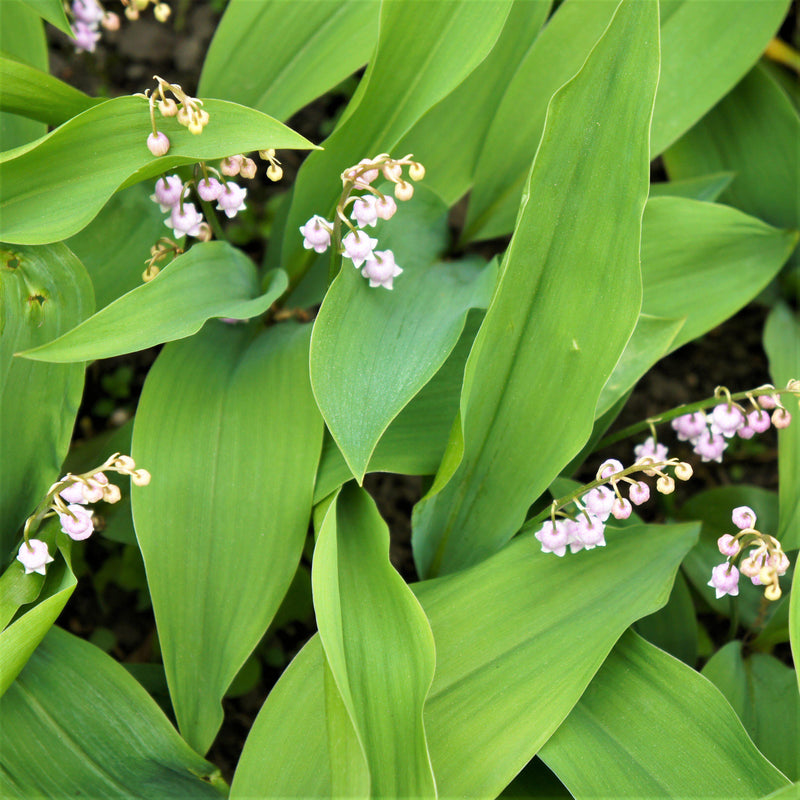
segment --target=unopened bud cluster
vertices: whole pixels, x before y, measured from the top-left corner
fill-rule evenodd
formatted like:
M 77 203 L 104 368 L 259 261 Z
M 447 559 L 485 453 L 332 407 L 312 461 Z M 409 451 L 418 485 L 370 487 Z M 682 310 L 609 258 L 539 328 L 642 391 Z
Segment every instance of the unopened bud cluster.
M 612 516 L 616 519 L 626 519 L 631 515 L 633 506 L 647 502 L 650 497 L 650 487 L 646 482 L 629 476 L 639 473 L 656 478 L 656 491 L 666 495 L 674 491 L 676 481 L 665 470 L 670 469 L 678 480 L 688 480 L 692 474 L 691 465 L 666 457 L 666 449 L 651 438 L 636 448 L 637 461 L 626 469 L 616 458 L 605 461 L 598 470 L 594 482 L 582 488 L 578 494 L 554 502 L 551 507 L 551 516 L 534 535 L 541 544 L 543 552 L 563 556 L 568 546 L 572 553 L 605 545 L 605 522 Z M 627 498 L 623 496 L 619 486 L 627 484 Z
M 378 219 L 389 220 L 397 210 L 395 199 L 371 185 L 381 176 L 394 184 L 394 197 L 402 202 L 413 197 L 414 187 L 403 175 L 403 168 L 408 167 L 409 181 L 419 181 L 425 176 L 425 168 L 409 155 L 401 159 L 394 159 L 384 153 L 372 159 L 365 158 L 342 173 L 343 190 L 335 212 L 337 222 L 330 222 L 316 214 L 299 229 L 303 237 L 303 247 L 319 253 L 326 252 L 335 234 L 338 240 L 339 222 L 350 230 L 335 244 L 341 246 L 343 255 L 352 261 L 373 288 L 381 286 L 389 290 L 393 290 L 393 280 L 404 271 L 396 264 L 392 250 L 377 251 L 378 240 L 368 235 L 363 229 L 376 226 Z M 352 204 L 350 218 L 346 213 Z
M 178 84 L 172 84 L 157 76 L 153 76 L 158 85 L 155 90 L 135 95 L 148 99 L 152 131 L 147 138 L 147 147 L 154 156 L 159 157 L 166 155 L 170 148 L 170 142 L 167 136 L 157 128 L 155 112 L 156 107 L 163 117 L 176 117 L 178 123 L 188 129 L 191 134 L 200 135 L 209 121 L 209 114 L 202 107 L 202 101 L 186 94 Z
M 149 484 L 151 477 L 147 470 L 138 468 L 130 456 L 115 453 L 102 464 L 86 473 L 76 474 L 69 473 L 51 486 L 44 500 L 34 514 L 25 523 L 24 540 L 18 551 L 17 559 L 25 567 L 25 575 L 34 572 L 45 575 L 46 565 L 54 560 L 50 555 L 46 543 L 31 536 L 43 520 L 55 515 L 59 517 L 62 531 L 75 541 L 86 540 L 94 531 L 93 511 L 86 506 L 101 501 L 114 504 L 122 498 L 119 486 L 109 482 L 106 471 L 130 476 L 134 485 L 143 486 Z
M 101 37 L 100 27 L 110 31 L 117 31 L 120 27 L 120 18 L 118 14 L 105 10 L 99 0 L 73 0 L 70 9 L 73 20 L 71 27 L 74 39 L 74 45 L 77 51 L 94 52 L 97 44 Z M 149 5 L 153 6 L 154 17 L 160 22 L 164 22 L 171 16 L 171 8 L 167 3 L 150 0 L 120 0 L 125 8 L 125 16 L 130 20 L 136 20 Z
M 166 2 L 162 2 L 158 0 L 120 0 L 125 7 L 125 15 L 130 20 L 137 20 L 142 12 L 146 11 L 149 6 L 153 5 L 153 15 L 157 21 L 163 23 L 168 20 L 172 12 L 171 8 Z
M 702 410 L 677 417 L 670 422 L 680 441 L 690 441 L 695 452 L 705 462 L 712 461 L 721 462 L 723 452 L 727 449 L 730 439 L 735 436 L 750 440 L 755 434 L 765 432 L 772 425 L 779 429 L 787 427 L 791 423 L 792 416 L 782 403 L 780 395 L 775 393 L 755 394 L 761 390 L 776 389 L 769 384 L 746 394 L 747 407 L 732 400 L 729 391 L 724 387 L 716 387 L 715 397 L 726 398 L 724 402 L 717 405 L 707 414 Z M 789 381 L 788 391 L 800 392 L 800 381 Z
M 780 598 L 782 594 L 778 579 L 785 574 L 790 565 L 789 559 L 783 551 L 780 542 L 773 537 L 762 533 L 755 528 L 756 513 L 746 505 L 733 509 L 732 522 L 739 530 L 734 534 L 726 534 L 720 537 L 717 542 L 719 551 L 727 557 L 726 561 L 713 568 L 711 580 L 707 584 L 716 590 L 717 600 L 725 595 L 737 596 L 739 592 L 738 582 L 741 573 L 750 578 L 752 583 L 757 586 L 764 586 L 764 598 L 772 602 Z

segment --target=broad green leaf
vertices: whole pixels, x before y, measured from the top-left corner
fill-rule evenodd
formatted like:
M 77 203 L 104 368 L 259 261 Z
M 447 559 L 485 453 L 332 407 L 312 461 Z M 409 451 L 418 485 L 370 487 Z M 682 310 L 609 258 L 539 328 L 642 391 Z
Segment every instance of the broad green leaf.
M 676 337 L 684 324 L 684 318 L 670 319 L 646 314 L 640 314 L 632 334 L 610 376 L 603 387 L 595 411 L 595 418 L 602 416 L 624 395 L 629 392 L 642 376 L 671 349 Z
M 186 798 L 218 798 L 224 795 L 225 785 L 218 769 L 190 749 L 149 695 L 118 663 L 94 646 L 58 628 L 52 628 L 0 704 L 6 733 L 0 740 L 0 791 L 5 798 L 65 797 Z
M 329 507 L 315 546 L 312 579 L 316 617 L 327 662 L 355 730 L 369 770 L 373 797 L 436 797 L 436 793 L 423 723 L 423 706 L 434 676 L 435 656 L 433 634 L 418 601 L 389 561 L 389 532 L 370 497 L 352 484 L 345 487 Z M 333 763 L 334 773 L 340 765 Z
M 91 223 L 76 235 L 67 240 L 67 244 L 85 266 L 94 287 L 97 308 L 102 309 L 127 292 L 141 285 L 145 262 L 150 256 L 150 248 L 168 231 L 164 224 L 165 215 L 149 197 L 153 187 L 141 183 L 114 194 Z
M 721 196 L 722 201 L 779 227 L 797 229 L 800 225 L 800 199 L 797 176 L 800 172 L 800 154 L 797 144 L 800 139 L 800 117 L 783 91 L 762 67 L 755 67 L 738 86 L 672 147 L 663 156 L 670 177 L 679 179 L 724 170 L 736 172 L 735 180 Z
M 382 247 L 391 249 L 404 272 L 396 278 L 391 293 L 380 287 L 372 288 L 347 259 L 326 295 L 314 325 L 310 359 L 311 380 L 317 403 L 330 431 L 360 484 L 376 446 L 387 426 L 438 370 L 458 342 L 469 308 L 487 303 L 493 289 L 493 273 L 478 259 L 444 262 L 436 261 L 447 242 L 447 208 L 435 195 L 422 189 L 416 193 L 412 204 L 403 205 L 388 224 L 376 232 Z
M 542 553 L 532 536 L 520 537 L 490 558 L 466 571 L 412 586 L 430 622 L 436 645 L 436 673 L 423 714 L 439 797 L 495 797 L 545 743 L 572 708 L 622 632 L 630 623 L 665 603 L 678 565 L 697 534 L 696 525 L 636 526 L 608 537 L 608 548 L 561 559 Z M 321 699 L 324 655 L 317 636 L 299 654 L 266 701 L 248 737 L 231 792 L 233 800 L 276 794 L 275 787 L 298 785 L 288 796 L 331 797 L 330 787 L 320 775 L 329 759 L 325 737 L 325 711 Z
M 72 30 L 65 13 L 63 1 L 59 0 L 23 0 L 23 2 L 45 20 L 69 36 L 73 36 Z
M 775 535 L 781 540 L 785 551 L 800 548 L 800 426 L 798 422 L 799 411 L 796 399 L 790 394 L 783 394 L 782 401 L 794 418 L 789 427 L 779 431 L 778 436 L 780 523 Z M 775 306 L 768 316 L 764 331 L 764 348 L 768 356 L 771 376 L 776 387 L 784 389 L 790 379 L 800 379 L 800 318 L 786 304 L 782 303 Z
M 642 213 L 648 188 L 648 136 L 651 107 L 658 75 L 658 8 L 656 4 L 623 2 L 609 29 L 577 76 L 553 97 L 542 142 L 534 162 L 516 230 L 505 257 L 500 281 L 467 363 L 460 410 L 465 450 L 456 471 L 442 490 L 456 456 L 440 469 L 434 489 L 414 510 L 414 553 L 419 574 L 430 576 L 459 569 L 482 560 L 505 543 L 523 523 L 527 509 L 585 443 L 591 431 L 598 398 L 634 328 L 640 306 L 639 248 Z
M 20 0 L 2 0 L 2 23 L 0 27 L 0 51 L 4 56 L 13 58 L 39 70 L 46 71 L 48 67 L 48 53 L 43 24 L 39 16 Z M 45 134 L 47 129 L 44 124 L 12 114 L 0 112 L 0 150 L 11 149 L 36 139 Z M 5 94 L 7 87 L 3 85 L 0 94 Z
M 382 4 L 377 48 L 359 87 L 336 130 L 324 143 L 324 151 L 309 157 L 304 163 L 297 180 L 283 240 L 281 265 L 290 274 L 290 284 L 294 285 L 312 257 L 303 248 L 298 228 L 316 213 L 328 215 L 341 189 L 340 176 L 343 170 L 364 158 L 395 150 L 400 139 L 424 114 L 458 85 L 487 55 L 499 35 L 512 0 L 461 0 L 445 3 L 428 3 L 423 15 L 416 0 L 393 0 Z
M 465 232 L 465 239 L 490 238 L 507 234 L 512 230 L 528 167 L 540 139 L 549 97 L 579 69 L 594 42 L 601 36 L 616 7 L 616 0 L 566 0 L 551 19 L 508 87 L 487 137 L 478 163 Z M 744 3 L 739 0 L 661 0 L 661 71 L 652 124 L 651 151 L 653 157 L 663 151 L 733 88 L 756 61 L 779 26 L 789 5 L 788 0 L 762 0 Z
M 762 800 L 800 800 L 800 782 L 795 782 L 771 793 L 762 798 Z
M 381 438 L 370 460 L 368 472 L 387 472 L 414 475 L 434 475 L 442 458 L 457 413 L 465 363 L 481 319 L 476 312 L 468 320 L 461 338 L 443 366 L 391 423 Z M 326 435 L 315 487 L 315 502 L 319 502 L 353 477 L 350 469 L 332 438 Z
M 4 563 L 24 521 L 55 480 L 68 448 L 83 389 L 84 364 L 63 365 L 41 364 L 14 357 L 15 353 L 49 340 L 72 328 L 92 313 L 94 302 L 91 284 L 82 265 L 63 243 L 41 247 L 0 245 L 0 450 L 3 454 L 0 465 L 0 560 Z
M 310 327 L 285 322 L 257 333 L 257 327 L 215 323 L 190 339 L 165 347 L 147 377 L 133 428 L 133 457 L 154 476 L 149 486 L 132 490 L 134 521 L 144 560 L 171 697 L 182 736 L 199 752 L 207 751 L 223 719 L 219 700 L 268 626 L 294 576 L 304 546 L 323 428 L 309 385 L 307 368 Z
M 230 0 L 205 58 L 198 93 L 240 103 L 270 114 L 277 119 L 286 120 L 296 111 L 337 84 L 365 63 L 371 55 L 377 38 L 379 3 L 374 0 L 340 0 L 336 3 L 299 1 L 269 0 L 256 3 L 251 0 Z
M 509 80 L 532 45 L 550 11 L 552 0 L 515 0 L 501 33 L 492 50 L 478 67 L 454 90 L 425 114 L 397 145 L 397 153 L 415 153 L 426 165 L 426 182 L 449 206 L 464 195 L 471 185 L 477 158 Z
M 156 159 L 148 150 L 146 140 L 151 129 L 147 101 L 139 96 L 115 98 L 88 109 L 44 137 L 20 155 L 5 158 L 0 165 L 0 181 L 4 187 L 0 210 L 0 239 L 17 243 L 45 243 L 67 238 L 84 228 L 98 213 L 115 191 L 123 187 L 197 161 L 218 159 L 232 154 L 270 148 L 312 148 L 313 144 L 270 117 L 248 108 L 219 100 L 207 100 L 203 104 L 211 119 L 202 135 L 194 136 L 173 118 L 157 117 L 158 128 L 170 138 L 171 148 L 167 155 Z
M 0 55 L 0 83 L 3 87 L 0 97 L 0 110 L 17 114 L 52 125 L 58 125 L 102 101 L 91 97 L 42 71 L 15 59 Z M 2 149 L 8 149 L 4 141 Z
M 51 342 L 20 354 L 33 360 L 63 363 L 109 357 L 145 349 L 154 345 L 187 337 L 199 330 L 207 320 L 216 317 L 244 320 L 264 313 L 286 288 L 286 275 L 281 271 L 274 271 L 266 293 L 255 297 L 258 285 L 255 267 L 243 252 L 225 242 L 217 241 L 197 244 L 160 271 L 154 279 L 132 290 L 95 314 L 80 325 Z
M 539 754 L 577 800 L 600 797 L 695 798 L 758 798 L 789 783 L 754 746 L 722 694 L 692 669 L 630 632 L 619 641 L 574 709 Z
M 700 520 L 703 524 L 700 540 L 688 555 L 683 566 L 687 578 L 706 603 L 719 614 L 729 617 L 734 599 L 727 596 L 717 599 L 713 588 L 707 585 L 711 577 L 711 569 L 725 560 L 718 550 L 717 539 L 724 534 L 738 531 L 730 520 L 733 508 L 744 505 L 751 507 L 757 515 L 756 529 L 773 536 L 777 530 L 778 506 L 776 495 L 761 488 L 741 485 L 718 487 L 704 491 L 694 496 L 679 509 L 679 518 Z M 739 594 L 735 601 L 738 607 L 738 613 L 742 624 L 749 627 L 758 622 L 761 627 L 769 620 L 777 607 L 777 603 L 768 604 L 766 614 L 762 610 L 763 587 L 754 586 L 749 579 L 742 576 L 739 583 Z M 788 590 L 792 578 L 790 574 L 780 580 L 784 593 Z
M 791 780 L 799 778 L 798 753 L 800 749 L 799 727 L 800 707 L 794 670 L 766 653 L 754 653 L 744 656 L 741 642 L 731 642 L 713 656 L 703 668 L 702 674 L 719 689 L 731 705 L 755 744 L 763 754 Z
M 642 313 L 670 318 L 685 317 L 686 321 L 669 349 L 674 350 L 726 320 L 753 298 L 772 280 L 793 250 L 798 239 L 798 233 L 773 228 L 758 220 L 726 206 L 680 198 L 654 198 L 646 205 L 643 223 L 641 264 L 643 289 Z
M 800 574 L 800 570 L 795 570 L 795 576 L 792 582 L 792 589 L 790 597 L 789 620 L 789 635 L 792 654 L 795 665 L 800 661 L 800 579 L 796 576 Z M 800 688 L 800 670 L 796 670 L 798 686 Z
M 69 538 L 56 532 L 60 530 L 58 522 L 54 520 L 47 523 L 34 536 L 45 542 L 49 552 L 55 559 L 54 563 L 49 564 L 45 576 L 32 573 L 26 575 L 21 562 L 13 561 L 0 580 L 2 587 L 0 602 L 3 629 L 0 635 L 0 695 L 4 694 L 22 669 L 43 638 L 51 628 L 72 594 L 77 582 L 69 560 Z M 60 556 L 56 547 L 56 538 L 60 539 Z M 10 616 L 17 616 L 8 624 Z M 22 607 L 35 602 L 28 608 Z
M 634 626 L 634 630 L 650 642 L 692 667 L 696 664 L 698 652 L 698 627 L 694 605 L 688 585 L 682 573 L 678 573 L 668 603 L 656 612 L 637 621 Z
M 720 172 L 695 178 L 657 183 L 651 183 L 650 187 L 649 198 L 660 197 L 679 197 L 710 202 L 715 202 L 719 196 L 731 183 L 735 178 L 735 172 Z

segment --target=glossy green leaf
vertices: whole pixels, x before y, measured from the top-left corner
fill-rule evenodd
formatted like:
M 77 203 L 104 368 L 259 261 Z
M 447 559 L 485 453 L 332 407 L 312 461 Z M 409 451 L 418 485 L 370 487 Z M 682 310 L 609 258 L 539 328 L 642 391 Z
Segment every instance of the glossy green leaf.
M 792 589 L 789 602 L 789 636 L 791 649 L 794 663 L 800 662 L 800 578 L 796 577 L 800 574 L 800 570 L 795 570 L 795 575 L 792 582 Z M 796 670 L 798 687 L 800 688 L 800 670 Z
M 199 85 L 200 95 L 218 97 L 246 105 L 283 120 L 333 87 L 365 63 L 371 55 L 377 39 L 379 4 L 376 0 L 341 0 L 335 3 L 323 2 L 268 0 L 255 3 L 250 0 L 230 0 L 205 58 Z
M 4 187 L 0 210 L 0 239 L 17 243 L 44 243 L 67 238 L 84 228 L 97 214 L 114 192 L 123 187 L 197 161 L 218 159 L 231 154 L 269 148 L 313 148 L 308 141 L 272 118 L 252 109 L 218 100 L 206 100 L 204 106 L 211 119 L 201 135 L 195 136 L 179 125 L 175 118 L 158 117 L 158 126 L 170 139 L 171 147 L 167 156 L 154 158 L 146 146 L 150 125 L 147 100 L 130 96 L 109 100 L 82 113 L 37 142 L 33 148 L 0 162 L 0 180 Z
M 388 472 L 412 475 L 434 475 L 442 458 L 457 411 L 465 364 L 481 319 L 477 312 L 473 312 L 458 343 L 442 367 L 391 423 L 379 441 L 370 460 L 368 472 Z M 333 439 L 326 435 L 315 488 L 315 502 L 319 502 L 352 477 L 352 473 Z
M 133 457 L 154 476 L 149 486 L 132 490 L 134 521 L 144 560 L 171 697 L 181 733 L 198 752 L 207 751 L 223 719 L 219 700 L 268 626 L 296 572 L 306 534 L 323 428 L 308 381 L 309 327 L 286 322 L 257 333 L 257 327 L 214 323 L 192 338 L 166 346 L 147 377 L 133 428 Z
M 800 415 L 797 402 L 791 394 L 783 394 L 782 401 L 794 418 L 789 427 L 779 431 L 778 436 L 780 523 L 775 534 L 782 542 L 785 551 L 800 548 L 800 426 L 797 419 Z M 768 317 L 764 331 L 764 348 L 768 356 L 771 376 L 776 387 L 784 389 L 790 379 L 800 379 L 800 317 L 784 303 L 775 306 Z
M 380 287 L 372 288 L 347 259 L 327 294 L 315 322 L 311 345 L 310 367 L 312 384 L 317 402 L 329 429 L 357 480 L 361 483 L 377 443 L 390 423 L 437 371 L 457 343 L 470 307 L 487 304 L 494 287 L 494 274 L 478 259 L 444 262 L 436 261 L 447 242 L 447 207 L 434 195 L 420 188 L 412 203 L 402 205 L 388 225 L 375 233 L 384 248 L 391 249 L 404 272 L 396 278 L 391 293 Z M 358 398 L 358 411 L 353 407 L 353 397 Z
M 54 341 L 21 353 L 27 359 L 60 363 L 104 358 L 145 349 L 154 345 L 187 337 L 199 330 L 207 320 L 217 317 L 245 320 L 264 313 L 286 288 L 286 275 L 280 271 L 274 272 L 265 294 L 256 297 L 258 282 L 255 267 L 243 252 L 225 242 L 216 241 L 198 244 L 169 264 L 154 279 L 137 287 Z
M 710 172 L 726 170 L 736 172 L 735 180 L 721 196 L 722 201 L 779 227 L 797 229 L 800 225 L 800 196 L 798 192 L 797 176 L 800 172 L 800 153 L 797 144 L 800 139 L 800 117 L 783 91 L 764 69 L 756 66 L 743 81 L 694 127 L 663 155 L 670 178 L 689 178 Z
M 423 725 L 423 706 L 434 675 L 435 656 L 433 634 L 419 602 L 389 561 L 389 532 L 369 495 L 351 484 L 344 488 L 329 507 L 315 547 L 312 575 L 315 612 L 326 659 L 355 730 L 369 771 L 372 796 L 387 797 L 437 797 Z M 334 760 L 333 771 L 340 766 Z
M 754 653 L 744 656 L 741 642 L 731 642 L 713 656 L 703 668 L 702 674 L 719 689 L 731 705 L 755 744 L 763 754 L 791 780 L 798 780 L 800 768 L 797 755 L 800 750 L 799 723 L 800 707 L 794 670 L 766 653 Z
M 603 32 L 617 6 L 615 0 L 566 0 L 558 9 L 508 87 L 480 155 L 466 224 L 465 239 L 490 238 L 507 234 L 512 230 L 527 170 L 541 136 L 548 101 L 554 92 L 579 69 L 590 49 Z M 787 0 L 761 0 L 743 3 L 739 0 L 661 0 L 662 65 L 651 131 L 651 155 L 657 155 L 691 127 L 741 79 L 756 61 L 782 21 L 789 4 Z
M 795 247 L 798 237 L 796 233 L 773 228 L 758 220 L 726 206 L 680 198 L 661 197 L 647 203 L 643 220 L 642 253 L 643 313 L 670 318 L 685 317 L 686 321 L 669 348 L 674 350 L 726 320 L 753 298 L 772 280 Z
M 393 0 L 382 5 L 377 50 L 357 91 L 335 131 L 324 143 L 324 151 L 310 156 L 304 163 L 297 180 L 283 240 L 281 265 L 288 271 L 293 286 L 312 257 L 303 248 L 298 228 L 315 213 L 326 215 L 332 210 L 341 188 L 340 176 L 343 170 L 365 157 L 373 156 L 383 151 L 392 153 L 402 137 L 420 117 L 457 86 L 486 57 L 500 33 L 512 0 L 461 0 L 445 3 L 428 3 L 422 15 L 416 0 Z
M 789 783 L 753 745 L 724 697 L 706 680 L 689 667 L 630 632 L 619 641 L 574 709 L 539 754 L 576 799 L 603 797 L 636 797 L 659 798 L 695 797 L 758 798 Z
M 763 800 L 800 800 L 800 782 L 795 782 L 773 792 L 761 799 Z
M 714 174 L 680 180 L 657 183 L 651 183 L 650 187 L 649 198 L 660 197 L 682 197 L 709 202 L 715 202 L 719 196 L 731 183 L 735 178 L 735 173 L 729 172 L 719 172 Z
M 653 614 L 638 620 L 634 626 L 634 630 L 652 644 L 659 647 L 690 666 L 695 666 L 698 653 L 698 627 L 694 605 L 688 585 L 682 573 L 678 573 L 669 600 L 665 606 Z
M 0 97 L 0 110 L 17 114 L 52 125 L 58 125 L 102 101 L 91 97 L 50 75 L 46 72 L 35 68 L 15 59 L 0 56 L 0 83 L 3 87 Z M 5 141 L 2 146 L 7 149 Z
M 651 106 L 658 74 L 658 10 L 656 4 L 623 2 L 608 31 L 577 76 L 553 97 L 543 139 L 532 169 L 517 228 L 506 255 L 499 284 L 467 363 L 460 410 L 465 450 L 454 475 L 450 474 L 459 450 L 454 444 L 450 462 L 441 466 L 434 489 L 414 510 L 414 555 L 420 575 L 437 575 L 476 563 L 503 545 L 523 523 L 529 506 L 585 443 L 591 431 L 597 400 L 633 330 L 640 308 L 639 248 L 642 212 L 648 187 L 648 136 Z
M 697 534 L 696 525 L 636 526 L 610 535 L 608 548 L 561 559 L 541 552 L 531 536 L 520 537 L 495 555 L 467 571 L 412 586 L 431 624 L 436 645 L 436 673 L 423 715 L 439 797 L 495 797 L 549 738 L 578 699 L 622 631 L 637 618 L 651 612 L 666 601 L 677 566 Z M 307 798 L 332 796 L 321 775 L 329 758 L 325 735 L 325 710 L 321 700 L 324 656 L 317 636 L 299 654 L 266 701 L 249 735 L 230 794 L 236 800 L 275 793 L 274 787 L 294 786 L 287 794 Z
M 462 83 L 424 115 L 397 145 L 397 153 L 415 153 L 426 165 L 426 182 L 449 206 L 464 195 L 471 185 L 476 163 L 487 132 L 510 79 L 531 47 L 548 15 L 552 0 L 515 0 L 501 33 L 490 53 Z
M 94 646 L 58 628 L 53 628 L 0 703 L 6 734 L 0 738 L 0 790 L 6 798 L 58 797 L 149 798 L 220 798 L 226 787 L 218 769 L 191 750 L 179 736 L 155 702 L 122 666 Z
M 56 561 L 48 565 L 45 577 L 32 572 L 26 575 L 22 564 L 14 560 L 0 579 L 0 605 L 3 629 L 0 635 L 0 695 L 4 694 L 27 662 L 39 644 L 55 622 L 73 592 L 77 582 L 69 560 L 69 539 L 58 532 L 61 526 L 54 519 L 36 532 L 36 537 L 47 544 L 48 550 Z M 59 555 L 56 546 L 57 536 L 63 549 Z M 28 603 L 35 604 L 25 608 Z M 15 615 L 14 620 L 6 624 Z
M 729 616 L 732 606 L 730 597 L 716 598 L 714 589 L 707 585 L 711 577 L 711 569 L 725 560 L 718 550 L 717 539 L 724 534 L 737 532 L 730 518 L 733 508 L 747 504 L 757 515 L 757 529 L 772 536 L 777 529 L 778 515 L 778 503 L 774 493 L 753 486 L 737 485 L 715 488 L 701 492 L 690 499 L 679 510 L 679 518 L 700 520 L 703 524 L 700 540 L 688 555 L 683 566 L 687 578 L 706 603 L 720 615 Z M 751 585 L 750 580 L 743 577 L 739 584 L 740 592 L 736 601 L 741 622 L 748 627 L 754 625 L 757 619 L 762 626 L 770 619 L 778 604 L 768 604 L 766 614 L 762 610 L 763 587 Z M 782 590 L 787 591 L 791 581 L 791 574 L 781 579 Z
M 36 69 L 44 71 L 48 70 L 48 53 L 43 24 L 39 16 L 20 0 L 2 0 L 2 23 L 0 27 L 0 51 L 4 56 L 16 59 Z M 38 138 L 46 133 L 46 125 L 14 114 L 0 112 L 0 149 L 15 148 Z M 3 85 L 0 94 L 5 94 L 7 87 Z
M 49 340 L 75 326 L 92 313 L 94 303 L 91 284 L 81 264 L 63 243 L 41 247 L 10 247 L 0 244 L 0 452 L 4 453 L 0 467 L 0 559 L 4 564 L 24 521 L 55 480 L 68 448 L 83 389 L 84 364 L 59 365 L 41 364 L 14 357 L 14 353 Z
M 45 20 L 69 36 L 72 36 L 72 30 L 66 16 L 64 6 L 61 0 L 23 0 L 23 2 Z
M 145 262 L 150 256 L 150 249 L 168 230 L 164 225 L 165 215 L 149 197 L 153 187 L 142 183 L 114 194 L 90 224 L 65 242 L 84 264 L 94 287 L 97 308 L 102 309 L 118 298 L 141 285 Z

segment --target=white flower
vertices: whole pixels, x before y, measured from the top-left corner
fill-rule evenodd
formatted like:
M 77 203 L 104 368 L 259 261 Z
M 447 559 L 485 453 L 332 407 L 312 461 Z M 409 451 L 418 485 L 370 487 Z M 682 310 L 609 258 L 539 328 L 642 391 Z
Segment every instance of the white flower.
M 378 242 L 377 238 L 372 238 L 362 231 L 351 232 L 343 238 L 342 243 L 344 250 L 344 255 L 352 259 L 354 265 L 357 269 L 366 259 L 371 257 L 374 249 Z
M 369 283 L 370 287 L 375 287 L 382 286 L 389 290 L 393 290 L 393 279 L 404 271 L 396 265 L 394 256 L 391 250 L 385 251 L 374 251 L 372 255 L 366 259 L 362 271 L 362 275 L 369 279 Z
M 53 562 L 54 560 L 49 554 L 47 544 L 41 540 L 35 539 L 30 539 L 27 543 L 23 542 L 19 549 L 17 558 L 25 568 L 25 575 L 34 572 L 44 575 L 46 570 L 46 564 Z

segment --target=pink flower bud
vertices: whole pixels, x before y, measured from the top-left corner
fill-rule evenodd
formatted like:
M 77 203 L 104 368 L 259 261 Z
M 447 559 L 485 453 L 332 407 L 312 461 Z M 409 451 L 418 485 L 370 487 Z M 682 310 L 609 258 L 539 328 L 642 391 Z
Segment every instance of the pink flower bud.
M 701 412 L 695 412 L 678 417 L 671 422 L 671 427 L 675 430 L 680 441 L 692 441 L 701 435 L 706 429 L 706 418 Z
M 755 512 L 749 507 L 745 506 L 733 508 L 732 515 L 732 521 L 735 526 L 741 530 L 752 528 L 754 527 L 757 519 Z
M 731 557 L 735 556 L 739 550 L 739 544 L 736 540 L 735 537 L 729 534 L 725 534 L 717 540 L 718 548 L 721 554 Z
M 101 24 L 103 28 L 109 31 L 117 31 L 120 27 L 120 18 L 115 12 L 105 12 Z
M 257 175 L 257 166 L 255 161 L 250 158 L 245 158 L 240 167 L 240 174 L 244 179 L 252 180 Z
M 718 599 L 727 594 L 733 596 L 737 596 L 739 592 L 738 588 L 739 572 L 736 567 L 725 562 L 712 568 L 712 579 L 706 584 L 716 589 L 716 598 Z
M 581 500 L 589 512 L 598 518 L 603 521 L 607 520 L 611 513 L 615 498 L 614 492 L 606 486 L 600 486 L 591 490 L 582 496 Z
M 772 424 L 778 429 L 783 429 L 789 426 L 792 418 L 791 414 L 784 408 L 777 408 L 772 415 Z
M 224 186 L 219 180 L 214 177 L 208 177 L 199 181 L 197 185 L 197 191 L 202 200 L 209 202 L 217 201 L 224 190 Z
M 354 203 L 351 217 L 358 223 L 358 227 L 375 226 L 378 218 L 378 212 L 376 206 L 376 197 L 371 194 L 366 196 L 357 198 Z
M 733 436 L 736 432 L 744 423 L 744 416 L 741 411 L 737 406 L 731 404 L 730 407 L 727 403 L 723 403 L 716 406 L 713 410 L 711 415 L 712 423 L 727 439 Z
M 241 155 L 235 155 L 223 159 L 220 166 L 220 170 L 222 174 L 228 177 L 233 177 L 239 174 L 241 165 L 243 158 Z
M 244 202 L 247 192 L 245 188 L 239 186 L 233 182 L 228 182 L 218 198 L 216 209 L 224 212 L 228 218 L 234 217 L 240 210 L 244 210 L 246 206 Z
M 771 410 L 777 407 L 778 399 L 778 395 L 772 395 L 766 394 L 758 397 L 758 402 L 760 406 L 764 409 Z
M 153 155 L 157 157 L 163 156 L 170 150 L 170 143 L 168 137 L 162 132 L 157 132 L 156 134 L 150 133 L 147 138 L 147 147 Z
M 603 479 L 609 479 L 614 475 L 625 470 L 621 462 L 615 459 L 608 459 L 601 465 L 599 477 Z
M 614 502 L 611 513 L 617 519 L 627 519 L 632 514 L 632 506 L 629 500 L 617 497 Z
M 711 461 L 722 462 L 722 454 L 727 447 L 727 442 L 723 436 L 719 433 L 713 433 L 707 429 L 696 441 L 693 449 L 695 453 L 701 456 L 701 460 L 705 462 Z
M 376 200 L 376 207 L 377 215 L 380 219 L 387 220 L 391 218 L 395 214 L 397 207 L 395 200 L 390 195 L 386 195 Z
M 647 483 L 642 482 L 638 482 L 630 486 L 629 491 L 629 500 L 636 505 L 640 505 L 648 501 L 650 497 L 650 489 Z
M 754 410 L 747 415 L 747 426 L 753 429 L 754 432 L 759 433 L 763 433 L 769 429 L 771 423 L 769 414 L 762 410 Z M 741 435 L 741 430 L 738 434 Z
M 59 517 L 63 532 L 67 534 L 72 539 L 77 541 L 86 539 L 92 534 L 94 527 L 92 519 L 93 511 L 86 509 L 83 505 L 72 504 L 67 507 L 69 513 L 59 513 Z

